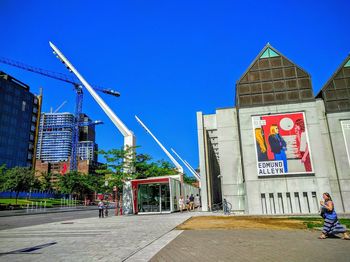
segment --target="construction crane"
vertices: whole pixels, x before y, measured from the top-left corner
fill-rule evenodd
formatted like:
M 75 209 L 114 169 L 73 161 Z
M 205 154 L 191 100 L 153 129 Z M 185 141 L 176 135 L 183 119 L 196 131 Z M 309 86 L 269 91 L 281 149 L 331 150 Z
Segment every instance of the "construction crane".
M 12 66 L 31 72 L 68 83 L 73 84 L 76 94 L 75 115 L 72 136 L 72 149 L 70 159 L 70 171 L 77 171 L 77 150 L 79 137 L 80 117 L 82 111 L 83 95 L 82 84 L 77 80 L 70 76 L 63 74 L 50 71 L 40 68 L 31 66 L 8 58 L 0 57 L 0 63 L 6 64 Z M 95 90 L 117 97 L 119 97 L 120 93 L 114 90 L 110 89 L 103 89 L 99 87 L 94 87 Z M 91 125 L 95 125 L 95 123 L 91 123 Z

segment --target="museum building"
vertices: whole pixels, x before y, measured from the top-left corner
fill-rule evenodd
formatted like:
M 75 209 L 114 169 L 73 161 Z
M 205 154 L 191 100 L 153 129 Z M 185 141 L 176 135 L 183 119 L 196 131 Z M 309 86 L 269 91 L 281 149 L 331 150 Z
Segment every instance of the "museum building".
M 214 204 L 222 202 L 224 198 L 232 204 L 233 212 L 251 214 L 299 214 L 318 213 L 320 201 L 323 192 L 329 192 L 333 199 L 338 213 L 350 212 L 350 55 L 345 59 L 316 96 L 314 96 L 310 76 L 307 72 L 269 44 L 267 44 L 236 83 L 236 106 L 229 108 L 218 108 L 214 114 L 205 114 L 197 111 L 197 118 L 202 206 L 203 210 L 210 210 Z

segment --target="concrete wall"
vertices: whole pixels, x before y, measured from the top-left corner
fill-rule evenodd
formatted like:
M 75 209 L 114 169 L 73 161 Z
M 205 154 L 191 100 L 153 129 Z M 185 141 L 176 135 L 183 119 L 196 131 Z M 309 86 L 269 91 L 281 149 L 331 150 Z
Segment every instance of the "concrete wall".
M 218 140 L 219 148 L 221 180 L 223 198 L 232 204 L 232 208 L 234 212 L 245 212 L 245 191 L 243 181 L 243 179 L 239 139 L 237 117 L 237 112 L 236 108 L 229 108 L 227 109 L 219 109 L 216 111 L 217 129 Z
M 331 177 L 331 183 L 333 195 L 335 191 L 337 195 L 341 195 L 342 199 L 337 199 L 338 201 L 342 201 L 344 206 L 344 210 L 338 209 L 340 211 L 350 212 L 350 166 L 348 156 L 346 149 L 344 136 L 341 124 L 341 120 L 350 120 L 350 112 L 341 112 L 339 113 L 331 113 L 327 114 L 328 126 L 329 128 L 332 147 L 333 147 L 334 159 L 336 166 L 336 176 Z
M 281 213 L 316 213 L 318 210 L 318 203 L 323 192 L 328 192 L 332 193 L 330 182 L 330 178 L 336 177 L 335 170 L 329 137 L 327 133 L 327 126 L 325 116 L 322 110 L 323 106 L 322 100 L 313 102 L 259 107 L 239 109 L 239 122 L 241 137 L 243 165 L 246 188 L 247 205 L 246 208 L 248 214 Z M 256 115 L 284 113 L 290 113 L 292 112 L 304 112 L 309 139 L 311 154 L 311 158 L 314 173 L 310 174 L 278 177 L 258 177 L 257 166 L 256 151 L 255 153 L 256 144 L 253 133 L 252 116 Z M 340 204 L 339 196 L 335 196 L 336 206 Z
M 199 164 L 201 179 L 201 198 L 202 210 L 204 211 L 208 211 L 208 199 L 207 180 L 206 159 L 205 149 L 204 132 L 203 116 L 202 112 L 197 112 L 197 124 L 198 144 L 199 160 Z

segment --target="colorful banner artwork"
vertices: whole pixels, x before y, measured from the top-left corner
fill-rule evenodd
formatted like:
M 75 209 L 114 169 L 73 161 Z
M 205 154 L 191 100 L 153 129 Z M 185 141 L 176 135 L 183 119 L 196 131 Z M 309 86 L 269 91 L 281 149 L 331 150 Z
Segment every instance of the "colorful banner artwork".
M 296 113 L 292 113 L 268 115 L 256 116 L 252 117 L 255 142 L 256 146 L 257 168 L 259 176 L 278 175 L 313 173 L 311 158 L 311 154 L 309 146 L 309 142 L 305 120 L 304 112 L 298 112 Z

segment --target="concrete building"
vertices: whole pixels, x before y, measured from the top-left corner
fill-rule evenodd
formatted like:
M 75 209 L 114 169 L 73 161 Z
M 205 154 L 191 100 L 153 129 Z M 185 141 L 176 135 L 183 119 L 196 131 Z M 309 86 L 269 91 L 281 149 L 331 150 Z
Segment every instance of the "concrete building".
M 7 74 L 0 71 L 0 166 L 4 164 L 9 168 L 12 168 L 17 166 L 26 167 L 31 167 L 35 165 L 35 148 L 37 127 L 40 115 L 41 101 L 41 95 L 37 96 L 31 93 L 29 86 Z
M 349 56 L 315 98 L 313 94 L 310 75 L 306 71 L 268 44 L 261 51 L 236 84 L 236 107 L 217 109 L 215 114 L 207 115 L 197 112 L 197 118 L 200 165 L 202 189 L 202 202 L 204 210 L 210 210 L 213 204 L 221 202 L 224 197 L 231 203 L 235 212 L 251 214 L 272 214 L 317 213 L 322 192 L 329 192 L 333 198 L 338 212 L 350 212 L 350 163 L 349 159 L 350 89 L 350 75 Z

